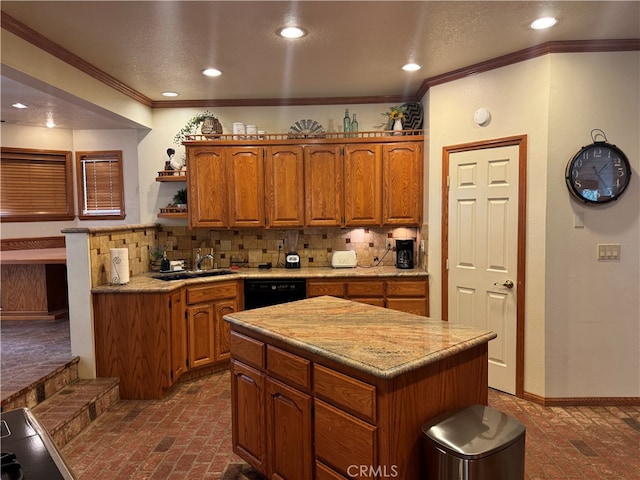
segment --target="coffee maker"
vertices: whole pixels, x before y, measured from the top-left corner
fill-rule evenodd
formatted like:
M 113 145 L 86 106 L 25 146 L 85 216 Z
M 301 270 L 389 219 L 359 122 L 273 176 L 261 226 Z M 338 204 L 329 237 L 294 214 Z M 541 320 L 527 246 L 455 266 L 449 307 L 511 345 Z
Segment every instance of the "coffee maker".
M 414 269 L 414 239 L 409 239 L 407 240 L 396 240 L 396 268 L 401 269 Z

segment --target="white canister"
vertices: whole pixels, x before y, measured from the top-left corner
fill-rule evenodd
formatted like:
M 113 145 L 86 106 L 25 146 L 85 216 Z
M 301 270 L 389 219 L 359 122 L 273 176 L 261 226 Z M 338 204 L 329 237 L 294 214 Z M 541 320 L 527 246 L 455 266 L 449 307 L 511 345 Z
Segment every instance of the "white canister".
M 266 131 L 264 130 L 258 130 L 257 132 L 259 140 L 260 139 L 265 139 Z
M 250 124 L 246 125 L 246 133 L 249 139 L 255 139 L 257 134 L 257 129 L 256 125 L 255 125 Z
M 236 122 L 234 123 L 233 124 L 233 135 L 234 133 L 233 139 L 236 140 L 244 138 L 244 134 L 246 133 L 245 124 L 240 122 Z

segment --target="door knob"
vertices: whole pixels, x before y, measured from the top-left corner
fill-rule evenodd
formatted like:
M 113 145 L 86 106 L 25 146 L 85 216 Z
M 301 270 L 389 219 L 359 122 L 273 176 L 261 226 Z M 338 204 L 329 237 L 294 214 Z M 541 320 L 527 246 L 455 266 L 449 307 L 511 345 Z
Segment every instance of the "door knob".
M 494 286 L 501 286 L 505 287 L 509 289 L 513 288 L 514 284 L 514 282 L 513 281 L 508 279 L 504 283 L 500 283 L 498 282 L 494 283 Z

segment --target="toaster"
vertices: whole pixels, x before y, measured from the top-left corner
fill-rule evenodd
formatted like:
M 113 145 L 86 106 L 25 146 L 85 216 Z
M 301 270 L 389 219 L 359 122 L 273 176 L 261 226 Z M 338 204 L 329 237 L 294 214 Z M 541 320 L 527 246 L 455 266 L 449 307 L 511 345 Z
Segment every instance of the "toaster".
M 355 268 L 357 265 L 357 259 L 355 251 L 337 251 L 333 253 L 331 260 L 331 264 L 333 268 Z

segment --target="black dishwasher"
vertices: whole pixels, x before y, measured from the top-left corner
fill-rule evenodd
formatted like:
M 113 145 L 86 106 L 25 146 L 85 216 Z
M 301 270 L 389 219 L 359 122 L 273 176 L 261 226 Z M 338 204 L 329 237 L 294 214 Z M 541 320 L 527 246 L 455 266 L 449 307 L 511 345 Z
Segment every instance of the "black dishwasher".
M 306 298 L 306 279 L 245 279 L 244 284 L 245 310 L 290 302 L 297 300 L 301 300 Z

